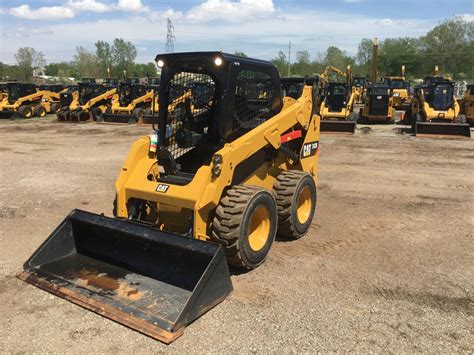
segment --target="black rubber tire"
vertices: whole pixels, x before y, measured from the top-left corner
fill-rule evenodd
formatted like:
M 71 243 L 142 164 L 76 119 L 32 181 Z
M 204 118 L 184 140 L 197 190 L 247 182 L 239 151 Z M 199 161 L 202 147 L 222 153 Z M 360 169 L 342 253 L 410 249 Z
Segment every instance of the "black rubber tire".
M 92 107 L 90 111 L 93 119 L 94 121 L 98 121 L 100 122 L 102 114 L 103 114 L 102 110 L 98 107 Z
M 40 105 L 35 106 L 34 111 L 34 116 L 37 117 L 45 117 L 47 113 L 46 109 L 43 105 L 39 104 Z
M 23 118 L 29 118 L 33 117 L 33 109 L 31 106 L 27 105 L 21 105 L 18 110 L 18 114 Z
M 131 118 L 129 122 L 130 124 L 135 123 L 137 123 L 142 120 L 144 114 L 144 110 L 141 108 L 135 108 L 132 113 Z
M 59 102 L 55 102 L 51 104 L 50 109 L 50 113 L 55 114 L 57 114 L 61 108 L 61 104 Z
M 274 198 L 272 194 L 263 188 L 251 186 L 232 186 L 221 199 L 216 211 L 212 224 L 212 239 L 223 246 L 224 251 L 229 264 L 236 267 L 250 270 L 255 268 L 264 262 L 269 252 L 275 238 L 277 229 L 277 210 Z M 248 239 L 250 220 L 256 208 L 263 206 L 267 209 L 270 222 L 268 238 L 262 248 L 255 252 L 251 247 Z
M 278 216 L 278 235 L 285 238 L 298 239 L 304 236 L 308 231 L 313 219 L 315 213 L 317 202 L 317 192 L 313 177 L 309 173 L 302 171 L 282 171 L 278 176 L 273 188 L 277 206 Z M 311 199 L 311 209 L 306 221 L 302 223 L 298 220 L 297 209 L 300 195 L 305 187 L 309 188 Z

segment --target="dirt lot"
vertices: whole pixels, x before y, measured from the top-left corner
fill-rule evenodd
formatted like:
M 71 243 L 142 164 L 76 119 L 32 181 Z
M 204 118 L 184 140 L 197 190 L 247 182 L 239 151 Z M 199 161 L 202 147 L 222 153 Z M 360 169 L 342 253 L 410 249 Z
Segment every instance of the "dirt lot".
M 221 304 L 188 327 L 183 336 L 171 345 L 167 346 L 18 280 L 14 277 L 25 261 L 72 208 L 78 208 L 111 215 L 115 179 L 132 141 L 151 128 L 97 125 L 72 125 L 33 120 L 29 122 L 0 121 L 0 351 L 25 352 L 148 352 L 154 351 L 187 352 L 278 352 L 301 351 L 474 352 L 474 140 L 457 141 L 415 138 L 390 125 L 360 127 L 355 136 L 325 136 L 321 139 L 318 210 L 309 235 L 297 241 L 275 243 L 266 263 L 255 271 L 232 276 L 235 291 Z

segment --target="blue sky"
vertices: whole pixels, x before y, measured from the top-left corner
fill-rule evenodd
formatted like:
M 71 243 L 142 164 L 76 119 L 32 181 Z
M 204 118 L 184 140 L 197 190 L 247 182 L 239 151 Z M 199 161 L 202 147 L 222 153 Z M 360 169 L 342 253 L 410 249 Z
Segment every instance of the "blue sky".
M 0 0 L 0 61 L 14 63 L 14 54 L 19 46 L 30 46 L 42 51 L 48 62 L 72 59 L 77 45 L 94 50 L 94 42 L 100 39 L 110 41 L 117 36 L 132 41 L 138 49 L 137 62 L 151 62 L 156 54 L 163 51 L 166 37 L 166 19 L 171 18 L 175 28 L 175 51 L 209 50 L 242 51 L 251 56 L 266 59 L 274 58 L 279 50 L 286 51 L 290 40 L 294 51 L 308 49 L 313 57 L 325 51 L 328 46 L 335 45 L 354 55 L 361 38 L 412 36 L 422 35 L 446 18 L 458 15 L 469 21 L 474 20 L 474 0 L 400 0 L 396 1 L 370 0 L 293 1 L 289 0 L 187 0 L 183 1 L 115 0 Z

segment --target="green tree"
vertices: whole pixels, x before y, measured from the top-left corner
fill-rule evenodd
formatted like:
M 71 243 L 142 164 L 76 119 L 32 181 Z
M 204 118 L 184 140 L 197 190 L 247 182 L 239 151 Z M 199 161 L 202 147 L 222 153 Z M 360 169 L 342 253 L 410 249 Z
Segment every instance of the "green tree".
M 136 47 L 130 42 L 126 42 L 126 41 L 120 38 L 116 38 L 113 43 L 112 50 L 112 55 L 114 67 L 114 72 L 117 77 L 121 77 L 126 70 L 126 73 L 132 73 L 133 69 L 134 62 L 137 55 Z
M 411 77 L 423 75 L 421 68 L 423 61 L 420 48 L 420 41 L 415 38 L 390 38 L 384 40 L 381 45 L 379 51 L 378 69 L 380 75 L 393 76 L 397 76 L 401 74 L 401 68 L 404 64 L 406 68 L 406 75 Z
M 51 76 L 64 77 L 78 77 L 78 73 L 75 69 L 74 64 L 73 62 L 59 62 L 57 63 L 51 63 L 45 66 L 45 75 Z M 62 75 L 59 74 L 62 73 Z
M 291 74 L 294 75 L 303 76 L 310 75 L 314 74 L 313 66 L 311 61 L 309 52 L 306 50 L 301 50 L 296 53 L 296 62 L 292 64 L 291 69 Z
M 272 59 L 271 61 L 275 66 L 279 72 L 281 76 L 286 76 L 288 73 L 288 61 L 286 56 L 284 52 L 280 50 L 276 58 Z
M 100 40 L 95 43 L 96 51 L 96 56 L 98 57 L 100 65 L 100 73 L 107 77 L 108 74 L 108 70 L 112 71 L 112 62 L 113 58 L 112 51 L 112 46 L 107 42 Z
M 238 56 L 244 57 L 248 57 L 244 52 L 240 51 L 236 51 L 234 54 Z
M 421 39 L 423 62 L 424 63 L 423 70 L 428 73 L 432 71 L 434 66 L 438 65 L 443 73 L 451 73 L 455 78 L 461 76 L 473 76 L 474 72 L 474 55 L 473 51 L 474 31 L 474 22 L 468 22 L 464 21 L 459 17 L 455 17 L 445 21 L 431 30 Z
M 39 68 L 40 68 L 46 64 L 43 53 L 35 50 L 34 48 L 28 47 L 23 47 L 18 49 L 16 55 L 15 53 L 15 58 L 18 64 L 18 73 L 17 79 L 20 80 L 30 81 L 33 75 L 33 70 Z
M 130 74 L 131 76 L 136 77 L 156 77 L 157 75 L 157 71 L 156 64 L 150 62 L 146 64 L 136 64 L 133 66 L 133 70 Z
M 97 56 L 92 52 L 82 47 L 76 47 L 76 53 L 74 56 L 74 64 L 78 74 L 81 77 L 99 77 L 99 60 Z
M 355 62 L 354 58 L 350 57 L 346 52 L 334 46 L 330 46 L 327 50 L 323 60 L 323 65 L 331 65 L 337 67 L 343 71 L 349 65 L 354 66 Z

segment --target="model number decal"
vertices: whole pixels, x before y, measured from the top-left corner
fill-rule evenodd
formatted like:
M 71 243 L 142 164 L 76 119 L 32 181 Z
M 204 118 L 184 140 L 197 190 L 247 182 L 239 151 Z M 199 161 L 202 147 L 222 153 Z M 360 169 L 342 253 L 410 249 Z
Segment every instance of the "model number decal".
M 302 148 L 301 153 L 301 158 L 306 158 L 315 155 L 318 149 L 319 145 L 319 141 L 315 141 L 317 142 L 313 142 L 305 143 Z
M 158 184 L 157 188 L 156 189 L 157 192 L 166 193 L 168 191 L 169 187 L 169 185 L 163 184 Z

